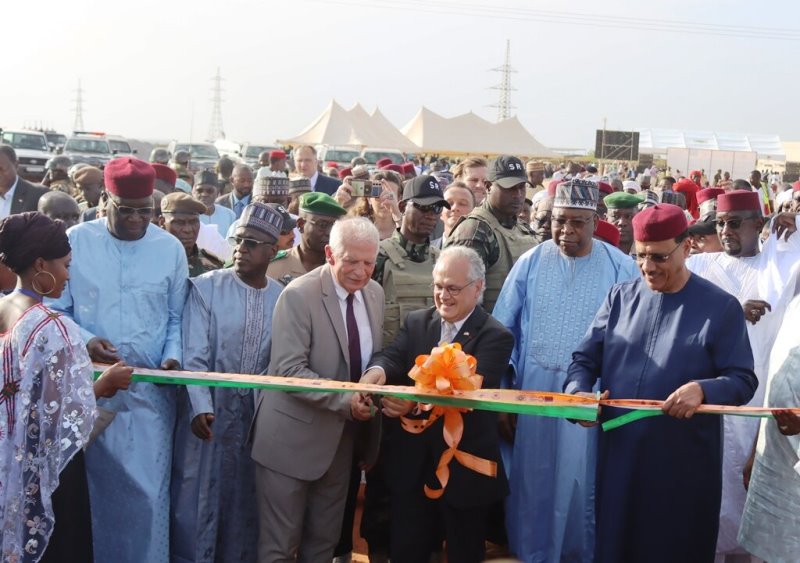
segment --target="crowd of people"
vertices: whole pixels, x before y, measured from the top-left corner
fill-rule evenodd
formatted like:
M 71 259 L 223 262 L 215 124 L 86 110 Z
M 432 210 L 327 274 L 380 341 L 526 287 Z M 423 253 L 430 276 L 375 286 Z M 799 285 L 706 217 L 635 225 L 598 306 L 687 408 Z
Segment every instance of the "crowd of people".
M 0 430 L 0 516 L 3 561 L 256 562 L 344 562 L 352 559 L 354 533 L 366 540 L 369 561 L 471 563 L 500 553 L 524 562 L 685 562 L 796 561 L 800 555 L 800 414 L 800 342 L 794 329 L 800 319 L 800 183 L 789 185 L 754 171 L 748 181 L 692 170 L 687 177 L 654 168 L 547 163 L 503 154 L 493 159 L 378 161 L 374 167 L 358 157 L 346 168 L 319 161 L 311 145 L 262 153 L 257 169 L 223 158 L 214 169 L 193 169 L 190 155 L 154 150 L 149 162 L 127 157 L 112 159 L 103 170 L 54 157 L 43 186 L 18 177 L 14 149 L 0 144 L 0 347 L 3 355 Z M 563 393 L 603 399 L 662 400 L 660 415 L 605 431 L 596 423 L 476 410 L 464 412 L 458 452 L 446 468 L 448 423 L 422 404 L 381 394 L 265 391 L 243 387 L 163 384 L 134 379 L 135 368 L 327 379 L 389 386 L 415 384 L 408 374 L 421 357 L 442 343 L 456 343 L 473 358 L 484 387 Z M 766 419 L 696 414 L 702 404 L 779 408 Z M 597 419 L 605 423 L 627 412 L 622 407 L 602 406 Z M 363 504 L 359 530 L 354 530 L 360 491 Z M 476 458 L 497 470 L 476 472 Z

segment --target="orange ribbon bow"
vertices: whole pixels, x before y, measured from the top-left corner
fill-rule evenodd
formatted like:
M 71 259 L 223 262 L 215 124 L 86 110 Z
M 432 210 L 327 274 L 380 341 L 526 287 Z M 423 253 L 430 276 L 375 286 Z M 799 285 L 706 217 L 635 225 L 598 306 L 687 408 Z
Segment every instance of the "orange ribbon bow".
M 409 373 L 409 377 L 415 381 L 415 388 L 427 392 L 433 391 L 443 395 L 453 395 L 455 391 L 472 391 L 481 389 L 483 377 L 476 374 L 476 358 L 463 352 L 459 343 L 441 343 L 439 347 L 434 348 L 429 355 L 421 355 L 416 358 L 415 365 Z M 443 436 L 448 447 L 441 456 L 435 474 L 441 485 L 441 489 L 432 489 L 425 484 L 424 491 L 427 498 L 436 499 L 442 496 L 450 476 L 449 463 L 454 458 L 465 467 L 487 476 L 497 477 L 497 466 L 495 462 L 478 457 L 457 449 L 463 434 L 463 422 L 462 413 L 472 409 L 427 404 L 419 405 L 422 411 L 430 411 L 430 416 L 424 420 L 401 418 L 402 427 L 408 432 L 419 434 L 429 427 L 439 418 L 444 415 Z

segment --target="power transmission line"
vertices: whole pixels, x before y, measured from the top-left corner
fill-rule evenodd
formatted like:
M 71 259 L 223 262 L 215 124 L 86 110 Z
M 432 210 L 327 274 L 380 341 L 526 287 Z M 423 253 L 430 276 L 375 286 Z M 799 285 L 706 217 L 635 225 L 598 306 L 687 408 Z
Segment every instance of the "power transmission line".
M 213 95 L 212 101 L 213 105 L 211 121 L 209 126 L 208 141 L 214 141 L 225 138 L 221 109 L 222 99 L 222 89 L 221 85 L 222 79 L 218 66 L 215 77 L 212 78 L 214 85 L 212 89 Z
M 532 21 L 543 23 L 591 27 L 605 29 L 619 29 L 739 38 L 800 41 L 800 28 L 771 28 L 758 26 L 703 23 L 698 22 L 597 14 L 576 13 L 506 7 L 488 4 L 443 2 L 432 0 L 371 0 L 367 3 L 363 0 L 323 0 L 328 4 L 336 4 L 372 8 L 379 7 L 407 11 L 411 9 L 416 12 L 520 21 Z
M 490 88 L 500 91 L 500 96 L 497 104 L 490 106 L 497 109 L 497 122 L 510 118 L 511 116 L 511 111 L 514 107 L 511 103 L 511 93 L 514 89 L 511 85 L 511 74 L 517 71 L 510 66 L 510 41 L 507 38 L 504 64 L 491 70 L 501 73 L 501 84 Z

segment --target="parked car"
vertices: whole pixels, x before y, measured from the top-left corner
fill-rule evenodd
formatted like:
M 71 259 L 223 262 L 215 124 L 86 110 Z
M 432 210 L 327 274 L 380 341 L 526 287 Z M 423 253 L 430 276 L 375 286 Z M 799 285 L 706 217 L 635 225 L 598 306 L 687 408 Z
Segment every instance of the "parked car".
M 62 154 L 69 156 L 73 164 L 83 162 L 102 169 L 111 159 L 118 155 L 133 154 L 129 144 L 121 137 L 107 135 L 101 132 L 76 131 L 66 142 Z
M 364 148 L 361 152 L 361 156 L 365 158 L 369 166 L 374 166 L 377 162 L 379 160 L 383 158 L 390 158 L 394 164 L 401 164 L 405 161 L 405 157 L 401 151 L 394 149 L 372 148 Z
M 258 155 L 265 151 L 280 150 L 282 147 L 271 145 L 259 145 L 248 143 L 243 143 L 237 154 L 240 160 L 244 163 L 252 167 L 258 166 Z
M 357 157 L 361 155 L 359 147 L 345 146 L 319 145 L 316 147 L 318 161 L 324 164 L 328 162 L 335 162 L 340 167 L 349 167 L 353 158 Z
M 38 182 L 44 177 L 46 162 L 52 157 L 45 134 L 39 131 L 27 130 L 2 130 L 2 143 L 10 145 L 14 148 L 18 159 L 18 172 L 20 176 Z
M 168 145 L 167 149 L 171 156 L 181 150 L 189 152 L 191 157 L 190 164 L 190 171 L 194 172 L 205 169 L 213 169 L 221 157 L 216 147 L 210 143 L 189 143 L 173 141 Z

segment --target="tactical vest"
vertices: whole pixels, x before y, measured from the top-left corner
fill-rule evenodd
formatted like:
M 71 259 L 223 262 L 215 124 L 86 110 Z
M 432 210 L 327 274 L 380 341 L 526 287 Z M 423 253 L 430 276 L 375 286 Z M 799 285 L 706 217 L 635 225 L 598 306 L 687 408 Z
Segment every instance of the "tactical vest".
M 397 335 L 408 313 L 412 311 L 426 308 L 433 305 L 433 301 L 431 284 L 433 280 L 432 272 L 440 250 L 430 247 L 425 261 L 419 263 L 410 260 L 404 248 L 393 237 L 380 242 L 380 249 L 386 254 L 387 258 L 384 264 L 383 285 L 385 296 L 385 307 L 383 331 L 384 346 L 390 344 Z
M 491 313 L 496 302 L 503 284 L 514 263 L 518 260 L 523 253 L 532 248 L 537 244 L 532 232 L 526 232 L 520 228 L 519 223 L 512 229 L 505 228 L 489 210 L 483 207 L 476 207 L 471 213 L 469 217 L 485 222 L 492 230 L 498 242 L 499 248 L 499 259 L 486 271 L 486 287 L 483 300 L 483 306 L 486 311 Z

